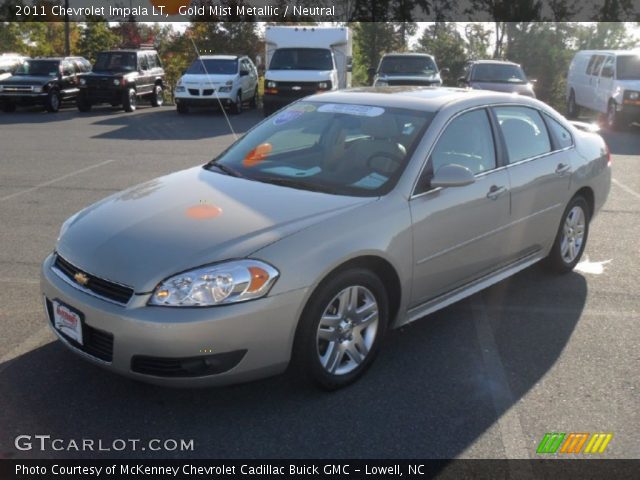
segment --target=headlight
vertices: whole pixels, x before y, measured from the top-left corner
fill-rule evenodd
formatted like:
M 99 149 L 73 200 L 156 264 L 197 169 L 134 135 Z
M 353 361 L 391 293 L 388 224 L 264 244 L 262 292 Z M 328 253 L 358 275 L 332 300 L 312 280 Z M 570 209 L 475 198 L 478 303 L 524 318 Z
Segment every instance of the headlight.
M 185 91 L 185 87 L 183 86 L 178 85 L 177 87 L 176 85 L 175 92 L 183 92 Z
M 266 86 L 268 88 L 276 88 L 277 86 L 276 82 L 272 81 L 267 81 Z
M 232 86 L 223 86 L 219 87 L 218 91 L 222 93 L 223 92 L 230 92 L 232 90 Z
M 321 82 L 318 84 L 318 88 L 321 89 L 328 89 L 328 83 L 326 82 Z
M 113 85 L 118 86 L 119 86 L 121 82 L 120 79 L 114 79 L 113 81 Z
M 86 79 L 84 78 L 80 78 L 79 83 L 79 84 L 84 86 L 85 84 L 86 86 Z
M 164 281 L 156 287 L 149 302 L 150 305 L 179 307 L 202 307 L 241 302 L 262 297 L 266 295 L 277 278 L 280 272 L 266 263 L 255 260 L 235 260 L 200 268 L 173 276 Z
M 640 93 L 638 92 L 631 92 L 628 94 L 628 98 L 632 100 L 636 100 L 640 97 Z

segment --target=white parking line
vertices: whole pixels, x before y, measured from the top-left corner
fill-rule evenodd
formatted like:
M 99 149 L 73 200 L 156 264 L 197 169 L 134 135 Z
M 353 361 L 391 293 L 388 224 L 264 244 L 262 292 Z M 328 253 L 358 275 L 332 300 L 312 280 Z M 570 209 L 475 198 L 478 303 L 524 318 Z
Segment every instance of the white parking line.
M 617 180 L 612 178 L 612 182 L 625 191 L 633 196 L 634 196 L 639 199 L 640 199 L 640 194 L 629 187 L 623 184 Z
M 487 375 L 487 381 L 497 418 L 498 427 L 507 459 L 530 459 L 529 452 L 525 445 L 523 430 L 515 407 L 516 403 L 508 381 L 504 366 L 500 357 L 495 339 L 489 320 L 485 303 L 480 294 L 473 305 L 472 313 L 484 365 Z
M 115 161 L 115 159 L 111 159 L 94 165 L 83 168 L 51 180 L 47 181 L 26 189 L 0 198 L 0 202 L 14 198 L 18 196 L 32 192 L 36 190 L 53 184 L 68 178 L 76 175 L 105 165 L 111 163 Z
M 11 350 L 0 357 L 0 373 L 8 366 L 8 362 L 37 348 L 55 339 L 48 326 L 44 326 L 32 334 Z

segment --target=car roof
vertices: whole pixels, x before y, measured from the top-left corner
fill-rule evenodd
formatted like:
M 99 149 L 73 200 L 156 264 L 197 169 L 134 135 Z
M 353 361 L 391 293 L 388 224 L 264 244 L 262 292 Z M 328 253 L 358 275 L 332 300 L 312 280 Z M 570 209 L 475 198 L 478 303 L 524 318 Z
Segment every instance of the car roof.
M 640 55 L 640 49 L 636 49 L 624 50 L 582 50 L 577 52 L 576 55 L 585 55 L 604 54 L 608 54 L 616 56 L 625 55 Z
M 146 52 L 151 53 L 156 53 L 158 52 L 154 49 L 148 49 L 144 48 L 146 49 L 119 49 L 105 50 L 98 53 L 142 53 Z
M 414 52 L 400 52 L 396 53 L 392 52 L 393 53 L 387 53 L 383 55 L 383 59 L 385 57 L 395 57 L 393 56 L 402 57 L 426 57 L 433 58 L 433 55 L 427 54 L 428 53 Z
M 307 100 L 374 106 L 389 108 L 393 107 L 434 112 L 439 110 L 445 106 L 456 103 L 466 104 L 470 107 L 484 104 L 503 103 L 515 103 L 540 107 L 541 102 L 516 94 L 481 90 L 443 87 L 392 86 L 394 87 L 362 87 L 317 94 L 307 97 Z
M 514 62 L 501 60 L 486 59 L 484 60 L 475 60 L 470 63 L 477 64 L 486 64 L 507 65 L 511 65 L 518 66 L 520 65 Z
M 243 55 L 224 55 L 220 54 L 222 55 L 200 55 L 199 59 L 217 59 L 230 60 L 234 60 L 243 57 Z

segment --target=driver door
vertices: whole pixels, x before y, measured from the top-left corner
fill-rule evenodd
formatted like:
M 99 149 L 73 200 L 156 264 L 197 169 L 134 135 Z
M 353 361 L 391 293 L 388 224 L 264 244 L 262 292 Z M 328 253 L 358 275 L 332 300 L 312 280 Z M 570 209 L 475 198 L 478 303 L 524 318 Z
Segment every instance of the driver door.
M 510 187 L 508 174 L 505 169 L 499 168 L 491 125 L 486 109 L 482 108 L 460 114 L 448 124 L 436 143 L 410 204 L 412 218 L 414 273 L 411 307 L 419 305 L 495 270 L 504 264 L 507 258 L 502 244 L 506 239 L 510 216 Z M 459 164 L 469 169 L 475 176 L 475 183 L 466 186 L 443 188 L 431 188 L 429 182 L 438 169 L 447 164 Z

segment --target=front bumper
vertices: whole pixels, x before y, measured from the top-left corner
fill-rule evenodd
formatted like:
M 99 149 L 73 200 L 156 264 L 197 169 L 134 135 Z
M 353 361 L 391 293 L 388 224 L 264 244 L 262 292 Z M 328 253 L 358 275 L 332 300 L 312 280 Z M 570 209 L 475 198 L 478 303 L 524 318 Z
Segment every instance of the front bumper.
M 640 120 L 640 100 L 633 101 L 625 99 L 621 105 L 618 105 L 618 111 L 622 112 L 626 116 L 631 120 Z
M 97 104 L 107 103 L 115 105 L 117 104 L 121 104 L 123 99 L 124 94 L 127 90 L 120 86 L 115 86 L 109 85 L 104 87 L 92 85 L 80 87 L 79 95 L 81 96 L 82 100 L 92 105 Z
M 135 295 L 126 306 L 120 306 L 89 295 L 70 285 L 52 271 L 53 254 L 43 262 L 41 274 L 41 287 L 45 300 L 60 300 L 84 314 L 85 331 L 89 330 L 112 335 L 112 359 L 101 359 L 89 350 L 79 348 L 58 332 L 54 331 L 67 347 L 96 364 L 122 375 L 154 384 L 178 387 L 198 387 L 237 383 L 280 373 L 285 370 L 289 362 L 297 321 L 302 309 L 306 288 L 248 302 L 208 308 L 175 308 L 146 306 L 150 294 Z M 154 358 L 169 360 L 208 356 L 232 367 L 226 371 L 202 376 L 163 376 L 139 373 L 131 368 L 141 359 Z
M 174 96 L 176 103 L 195 107 L 200 106 L 212 106 L 219 107 L 221 103 L 225 107 L 229 107 L 233 105 L 235 101 L 235 97 L 232 92 L 224 92 L 214 91 L 213 87 L 211 88 L 186 88 L 184 92 L 176 92 Z
M 46 92 L 36 93 L 31 93 L 15 92 L 17 93 L 9 92 L 0 93 L 0 103 L 4 103 L 6 102 L 13 103 L 19 105 L 43 105 L 46 101 L 48 95 Z

